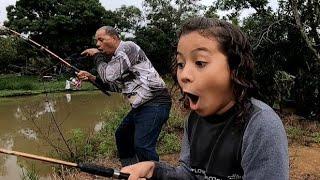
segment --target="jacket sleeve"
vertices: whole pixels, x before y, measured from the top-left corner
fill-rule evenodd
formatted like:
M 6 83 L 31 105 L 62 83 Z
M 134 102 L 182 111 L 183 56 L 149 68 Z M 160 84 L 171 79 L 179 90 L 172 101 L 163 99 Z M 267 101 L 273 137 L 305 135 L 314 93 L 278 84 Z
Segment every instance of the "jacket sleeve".
M 119 92 L 119 93 L 121 92 L 121 88 L 119 88 L 119 87 L 116 83 L 107 81 L 105 82 L 103 82 L 101 78 L 98 75 L 96 78 L 96 81 L 95 81 L 99 86 L 108 91 L 115 92 Z
M 106 79 L 106 73 L 109 68 L 108 67 L 108 63 L 111 61 L 106 56 L 101 53 L 97 53 L 94 57 L 94 62 L 97 68 L 98 74 L 97 78 L 96 79 L 96 83 L 102 87 L 102 88 L 112 92 L 121 92 L 121 89 L 120 84 L 114 81 L 110 81 L 107 77 Z
M 186 129 L 185 127 L 182 143 L 180 157 L 180 161 L 179 159 L 180 165 L 177 167 L 173 167 L 163 162 L 155 162 L 155 168 L 154 170 L 152 179 L 159 179 L 174 180 L 178 180 L 185 179 L 192 180 L 196 179 L 189 166 L 190 162 L 190 144 L 187 135 Z
M 129 69 L 129 68 L 131 64 L 128 57 L 124 52 L 120 51 L 110 59 L 110 61 L 107 60 L 106 56 L 101 53 L 97 53 L 94 57 L 94 59 L 97 69 L 98 73 L 100 76 L 102 81 L 105 82 L 113 82 L 117 80 L 121 80 L 121 78 L 124 72 Z
M 243 138 L 242 153 L 242 157 L 241 166 L 243 167 L 244 173 L 243 180 L 261 179 L 284 180 L 289 179 L 289 169 L 288 146 L 286 134 L 282 123 L 280 119 L 276 113 L 272 110 L 263 110 L 255 115 L 249 122 L 244 134 Z

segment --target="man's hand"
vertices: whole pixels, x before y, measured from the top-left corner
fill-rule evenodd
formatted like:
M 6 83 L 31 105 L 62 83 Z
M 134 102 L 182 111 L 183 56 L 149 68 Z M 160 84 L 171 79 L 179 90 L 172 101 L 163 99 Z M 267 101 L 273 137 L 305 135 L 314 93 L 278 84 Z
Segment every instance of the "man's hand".
M 86 80 L 95 81 L 96 79 L 96 77 L 90 73 L 86 71 L 78 71 L 80 72 L 76 73 L 78 78 L 81 80 Z
M 81 54 L 81 55 L 90 56 L 94 56 L 95 54 L 101 52 L 96 48 L 91 48 L 84 50 Z
M 129 173 L 130 175 L 128 179 L 129 180 L 142 180 L 147 178 L 151 178 L 152 177 L 155 166 L 155 163 L 151 161 L 145 161 L 136 164 L 124 167 L 121 170 L 121 172 L 125 173 Z

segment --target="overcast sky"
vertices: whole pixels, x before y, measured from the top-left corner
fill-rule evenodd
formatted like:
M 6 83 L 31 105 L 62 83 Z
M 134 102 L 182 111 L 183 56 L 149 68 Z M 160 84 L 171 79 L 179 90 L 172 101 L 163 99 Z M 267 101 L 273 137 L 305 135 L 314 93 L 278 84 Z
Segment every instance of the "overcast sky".
M 107 9 L 113 9 L 111 10 L 121 7 L 121 5 L 133 5 L 137 7 L 142 7 L 142 0 L 100 0 L 101 4 Z M 6 20 L 6 7 L 10 5 L 14 5 L 16 1 L 17 0 L 0 0 L 0 24 L 3 24 L 3 21 Z
M 121 7 L 121 5 L 133 5 L 140 8 L 142 7 L 142 4 L 143 0 L 100 0 L 101 4 L 107 9 L 109 9 L 113 10 L 117 8 Z M 16 1 L 17 0 L 0 0 L 0 26 L 6 19 L 6 7 L 10 5 L 14 5 Z M 277 8 L 277 0 L 269 0 L 271 7 L 276 8 Z M 202 0 L 202 3 L 206 5 L 210 5 L 213 1 L 214 0 Z M 248 11 L 244 12 L 244 16 L 245 15 L 252 13 L 252 11 Z

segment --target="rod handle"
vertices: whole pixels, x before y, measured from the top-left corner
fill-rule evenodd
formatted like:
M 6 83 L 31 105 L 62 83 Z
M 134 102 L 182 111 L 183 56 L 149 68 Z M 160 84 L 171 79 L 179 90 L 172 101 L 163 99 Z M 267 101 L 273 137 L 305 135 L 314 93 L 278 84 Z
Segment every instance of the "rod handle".
M 78 163 L 78 167 L 81 171 L 86 172 L 88 173 L 97 175 L 107 177 L 112 177 L 118 179 L 128 179 L 129 175 L 130 174 L 123 173 L 118 171 L 111 168 L 106 168 L 102 166 L 92 164 L 80 163 L 79 165 Z
M 89 81 L 89 82 L 100 90 L 105 94 L 109 96 L 110 96 L 112 95 L 99 84 L 94 81 L 90 80 Z M 81 72 L 79 71 L 81 70 L 76 67 L 72 65 L 70 65 L 71 69 L 74 70 L 75 73 Z

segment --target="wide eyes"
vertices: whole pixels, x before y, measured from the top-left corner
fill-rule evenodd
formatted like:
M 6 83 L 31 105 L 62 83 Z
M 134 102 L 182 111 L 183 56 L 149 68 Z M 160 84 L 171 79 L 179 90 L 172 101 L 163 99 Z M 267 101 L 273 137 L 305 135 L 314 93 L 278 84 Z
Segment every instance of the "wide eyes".
M 206 66 L 207 62 L 202 61 L 198 60 L 191 63 L 195 63 L 193 64 L 198 68 L 202 68 Z M 177 68 L 179 69 L 183 69 L 185 65 L 185 62 L 179 61 L 177 61 Z
M 201 68 L 205 67 L 205 66 L 207 63 L 208 62 L 200 61 L 201 60 L 195 62 L 195 63 L 197 67 Z
M 177 68 L 179 69 L 183 69 L 183 68 L 185 64 L 186 63 L 181 62 L 177 62 Z

